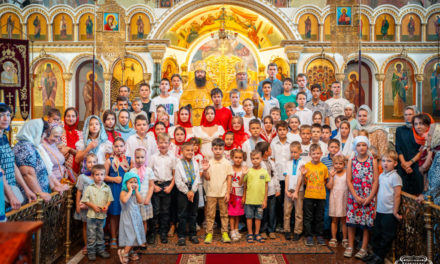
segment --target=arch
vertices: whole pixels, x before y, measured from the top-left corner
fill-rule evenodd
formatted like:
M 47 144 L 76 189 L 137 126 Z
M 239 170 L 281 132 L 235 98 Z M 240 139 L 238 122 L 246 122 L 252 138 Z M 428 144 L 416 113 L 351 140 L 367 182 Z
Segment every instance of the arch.
M 434 12 L 430 14 L 427 18 L 426 31 L 426 36 L 425 40 L 428 41 L 438 41 L 439 36 L 438 35 L 435 24 L 435 20 L 440 16 L 440 9 L 438 12 Z
M 418 5 L 417 5 L 412 4 L 404 6 L 400 11 L 399 16 L 399 23 L 401 24 L 404 17 L 408 14 L 413 13 L 411 14 L 416 14 L 419 18 L 421 22 L 425 19 L 425 11 L 422 7 Z
M 17 6 L 9 4 L 2 4 L 2 13 L 0 17 L 0 18 L 4 16 L 4 15 L 8 13 L 12 13 L 16 15 L 18 18 L 20 22 L 20 24 L 23 24 L 24 22 L 24 18 L 22 15 L 22 10 L 20 10 Z
M 127 24 L 127 29 L 128 39 L 134 41 L 138 40 L 137 41 L 145 39 L 146 36 L 150 33 L 151 29 L 152 22 L 151 21 L 151 17 L 146 13 L 142 11 L 137 11 L 132 14 L 129 19 L 126 16 Z M 137 30 L 139 29 L 138 23 L 139 21 L 143 22 L 141 24 L 143 27 L 142 33 L 139 34 Z M 137 16 L 138 18 L 135 17 Z
M 81 5 L 76 11 L 76 13 L 74 23 L 77 24 L 80 22 L 80 18 L 85 14 L 89 13 L 94 14 L 95 12 L 95 6 L 93 5 L 87 4 L 83 4 L 85 5 Z
M 434 54 L 428 57 L 428 58 L 424 60 L 420 67 L 420 72 L 424 73 L 426 69 L 427 64 L 431 62 L 434 59 L 438 57 L 440 57 L 440 54 Z
M 424 20 L 423 19 L 422 23 L 428 23 L 429 18 L 436 13 L 440 12 L 440 5 L 434 5 L 430 6 L 430 7 L 426 9 L 426 14 Z
M 410 57 L 409 56 L 405 57 L 401 56 L 400 54 L 396 54 L 387 58 L 383 63 L 381 67 L 380 73 L 385 73 L 385 70 L 388 64 L 395 59 L 403 59 L 408 61 L 411 65 L 414 71 L 414 74 L 418 74 L 421 73 L 421 72 L 416 62 Z
M 367 63 L 373 73 L 376 72 L 376 73 L 379 72 L 380 69 L 377 63 L 374 58 L 368 55 L 364 54 L 362 54 L 362 61 Z M 347 67 L 348 64 L 352 61 L 354 61 L 358 59 L 358 54 L 354 53 L 353 53 L 349 55 L 342 65 L 340 69 L 340 72 L 344 72 Z
M 397 21 L 396 17 L 391 14 L 386 12 L 383 12 L 380 14 L 375 18 L 374 35 L 372 39 L 374 39 L 374 41 L 395 41 L 396 39 L 396 21 Z M 387 21 L 388 26 L 383 32 L 382 30 L 382 25 L 380 25 Z M 381 33 L 384 32 L 386 33 Z
M 305 62 L 303 66 L 303 71 L 301 72 L 306 73 L 307 71 L 307 69 L 311 62 L 312 62 L 316 59 L 325 59 L 329 61 L 333 66 L 335 70 L 339 70 L 338 64 L 337 63 L 334 59 L 334 58 L 326 54 L 325 53 L 323 57 L 321 54 L 317 54 L 308 58 Z
M 74 73 L 75 69 L 77 69 L 79 65 L 80 64 L 85 61 L 94 59 L 93 58 L 93 54 L 91 53 L 81 53 L 72 59 L 68 67 L 68 72 L 70 73 Z M 96 60 L 100 63 L 103 68 L 104 73 L 108 73 L 108 69 L 107 66 L 102 59 L 102 58 L 95 57 Z
M 20 39 L 23 37 L 21 17 L 13 11 L 9 10 L 1 15 L 0 18 L 0 25 L 2 26 L 0 30 L 0 37 L 14 39 Z M 12 27 L 8 26 L 11 25 Z
M 320 38 L 319 21 L 319 17 L 312 13 L 304 13 L 299 17 L 297 27 L 298 32 L 304 40 L 317 41 L 322 41 Z M 310 31 L 306 31 L 305 24 L 307 21 L 307 19 L 310 24 Z M 309 18 L 312 17 L 312 19 Z
M 73 21 L 72 17 L 68 14 L 64 13 L 59 13 L 53 17 L 53 20 L 51 28 L 52 28 L 52 41 L 73 41 L 74 39 L 74 28 Z M 64 33 L 62 27 L 65 26 L 65 28 Z M 63 20 L 64 17 L 64 22 Z
M 200 0 L 194 1 L 188 0 L 184 0 L 175 5 L 164 13 L 159 21 L 156 22 L 147 39 L 161 39 L 168 30 L 182 18 L 186 15 L 198 9 L 212 5 L 218 5 L 220 1 L 214 0 Z M 278 28 L 282 35 L 287 39 L 293 39 L 297 40 L 301 39 L 298 33 L 291 30 L 294 26 L 290 19 L 282 12 L 277 8 L 265 1 L 252 1 L 226 0 L 221 3 L 225 5 L 229 4 L 242 7 L 253 11 L 259 14 L 265 14 L 265 18 L 274 22 L 274 25 L 278 25 Z
M 387 14 L 391 15 L 394 19 L 395 22 L 399 21 L 399 9 L 396 7 L 392 5 L 387 4 L 385 5 L 381 5 L 375 8 L 373 14 L 373 19 L 376 24 L 376 22 L 378 17 L 383 14 Z
M 53 60 L 59 64 L 61 66 L 63 73 L 68 73 L 65 65 L 63 61 L 59 58 L 55 56 L 50 54 L 43 53 L 33 59 L 30 65 L 30 72 L 34 72 L 35 70 L 35 68 L 41 60 L 49 59 Z M 71 71 L 68 72 L 71 73 Z
M 91 21 L 92 19 L 92 29 L 96 27 L 96 22 L 94 14 L 91 12 L 83 12 L 79 18 L 78 23 L 78 41 L 93 41 L 95 37 L 93 29 L 92 34 L 88 34 L 87 29 L 87 24 L 89 16 Z
M 150 6 L 146 5 L 135 5 L 126 10 L 126 19 L 127 19 L 126 23 L 128 23 L 136 13 L 140 12 L 145 14 L 149 17 L 151 25 L 152 24 L 157 20 L 157 17 L 154 11 Z
M 28 23 L 28 21 L 31 15 L 35 13 L 39 14 L 45 17 L 45 18 L 48 24 L 50 20 L 50 18 L 49 14 L 47 10 L 44 6 L 33 4 L 31 4 L 23 9 L 21 12 L 23 13 L 23 17 L 25 18 L 25 23 Z
M 140 56 L 134 53 L 128 52 L 126 52 L 126 58 L 130 58 L 136 60 L 141 66 L 144 74 L 145 73 L 147 72 L 147 67 L 144 59 Z M 121 59 L 122 58 L 119 58 L 115 60 L 110 67 L 110 73 L 113 73 L 115 67 Z
M 320 24 L 324 23 L 324 18 L 321 14 L 324 12 L 320 8 L 315 5 L 306 5 L 304 6 L 303 6 L 296 12 L 292 18 L 292 19 L 296 25 L 297 24 L 299 23 L 299 19 L 305 14 L 313 14 L 317 19 Z M 330 11 L 329 11 L 327 12 L 332 12 Z
M 50 28 L 48 23 L 47 16 L 43 14 L 36 12 L 32 12 L 26 17 L 27 21 L 26 20 L 27 26 L 27 33 L 28 39 L 36 41 L 50 41 L 49 38 L 51 28 Z
M 55 17 L 56 17 L 61 14 L 65 14 L 69 16 L 72 20 L 72 22 L 73 22 L 75 18 L 74 11 L 68 6 L 57 6 L 50 9 L 50 18 L 48 22 L 50 22 L 50 24 L 53 24 L 54 22 Z

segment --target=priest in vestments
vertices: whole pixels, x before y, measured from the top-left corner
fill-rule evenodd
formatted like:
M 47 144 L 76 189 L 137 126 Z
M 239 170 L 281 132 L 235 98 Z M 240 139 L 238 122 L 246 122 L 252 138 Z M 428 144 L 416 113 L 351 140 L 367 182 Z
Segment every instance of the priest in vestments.
M 233 89 L 237 89 L 240 93 L 240 103 L 247 99 L 251 99 L 254 103 L 254 115 L 257 117 L 262 118 L 262 114 L 264 109 L 264 101 L 260 97 L 257 92 L 258 84 L 254 81 L 249 79 L 247 72 L 247 66 L 244 62 L 239 62 L 235 64 L 236 78 L 232 80 L 232 81 L 228 87 L 225 92 L 224 102 L 224 106 L 231 106 L 230 93 Z
M 195 63 L 194 70 L 194 79 L 189 82 L 188 86 L 184 89 L 182 94 L 180 98 L 180 107 L 190 104 L 192 108 L 192 113 L 193 119 L 192 121 L 194 126 L 199 126 L 203 112 L 205 107 L 212 104 L 210 93 L 213 88 L 214 88 L 214 84 L 209 80 L 207 80 L 206 73 L 206 65 L 203 61 L 199 61 Z

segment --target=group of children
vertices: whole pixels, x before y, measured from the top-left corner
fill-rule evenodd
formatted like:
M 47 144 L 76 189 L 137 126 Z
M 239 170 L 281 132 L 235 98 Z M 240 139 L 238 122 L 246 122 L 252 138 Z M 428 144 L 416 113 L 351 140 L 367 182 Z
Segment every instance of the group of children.
M 158 121 L 152 129 L 154 137 L 147 137 L 148 127 L 147 119 L 141 114 L 134 119 L 135 133 L 125 139 L 116 136 L 113 141 L 113 152 L 103 164 L 98 164 L 97 156 L 91 153 L 86 156 L 84 170 L 77 183 L 78 192 L 76 210 L 84 224 L 84 240 L 88 247 L 84 251 L 92 261 L 98 255 L 105 258 L 109 256 L 104 249 L 103 230 L 107 215 L 111 238 L 110 248 L 119 248 L 118 254 L 122 263 L 139 259 L 133 247 L 145 248 L 147 244 L 154 244 L 158 233 L 162 244 L 168 243 L 168 234 L 171 220 L 177 226 L 178 246 L 186 245 L 186 236 L 192 244 L 198 244 L 197 227 L 198 216 L 203 212 L 206 232 L 204 243 L 212 243 L 217 209 L 220 217 L 221 240 L 226 243 L 241 240 L 239 222 L 245 217 L 247 232 L 245 239 L 248 243 L 264 243 L 267 238 L 276 239 L 277 224 L 282 226 L 286 240 L 299 241 L 302 235 L 307 246 L 317 245 L 326 245 L 323 235 L 325 219 L 331 217 L 329 246 L 336 248 L 338 228 L 342 230 L 342 244 L 345 248 L 344 256 L 351 257 L 353 253 L 356 227 L 363 230 L 362 246 L 355 256 L 373 263 L 382 263 L 394 237 L 396 222 L 400 217 L 398 213 L 401 181 L 394 168 L 397 164 L 397 154 L 393 151 L 386 152 L 381 161 L 383 173 L 379 176 L 378 157 L 373 157 L 367 131 L 359 131 L 355 138 L 350 131 L 351 120 L 342 116 L 335 119 L 339 138 L 332 138 L 333 130 L 327 125 L 322 125 L 324 118 L 305 110 L 306 92 L 299 92 L 296 97 L 298 107 L 289 108 L 288 101 L 284 108 L 287 121 L 281 120 L 281 108 L 273 107 L 263 119 L 263 123 L 252 115 L 252 100 L 244 100 L 244 115 L 232 117 L 229 131 L 220 138 L 215 138 L 211 143 L 212 158 L 208 160 L 200 153 L 201 143 L 197 138 L 187 137 L 185 129 L 175 128 L 171 139 L 163 122 Z M 374 255 L 367 255 L 369 232 L 374 226 Z M 232 111 L 239 113 L 234 98 L 231 92 Z M 263 84 L 263 93 L 270 96 L 270 89 Z M 172 219 L 172 213 L 177 213 L 177 219 Z

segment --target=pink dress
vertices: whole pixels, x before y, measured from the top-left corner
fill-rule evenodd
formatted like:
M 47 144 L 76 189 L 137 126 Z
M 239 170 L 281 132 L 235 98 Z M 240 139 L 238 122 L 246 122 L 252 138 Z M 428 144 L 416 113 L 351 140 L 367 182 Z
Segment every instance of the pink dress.
M 332 217 L 346 217 L 348 190 L 348 189 L 346 181 L 346 175 L 345 173 L 341 176 L 335 175 L 333 184 L 333 188 L 331 190 L 329 200 L 329 216 Z
M 243 178 L 242 172 L 238 172 L 240 173 L 234 173 L 234 174 L 232 178 L 232 192 L 230 196 L 230 200 L 228 204 L 228 214 L 231 216 L 239 216 L 244 215 L 244 208 L 242 203 L 243 191 L 244 190 L 243 185 L 238 184 L 242 176 Z

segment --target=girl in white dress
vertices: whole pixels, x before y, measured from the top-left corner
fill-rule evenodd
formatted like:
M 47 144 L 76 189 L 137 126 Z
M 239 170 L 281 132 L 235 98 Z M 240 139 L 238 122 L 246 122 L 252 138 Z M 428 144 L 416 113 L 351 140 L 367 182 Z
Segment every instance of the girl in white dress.
M 225 132 L 222 126 L 217 124 L 217 120 L 215 118 L 215 108 L 212 106 L 207 106 L 204 110 L 201 121 L 201 125 L 197 127 L 194 127 L 193 131 L 195 136 L 201 139 L 202 142 L 200 150 L 204 157 L 209 160 L 209 159 L 213 158 L 212 148 L 211 143 L 215 138 L 220 138 Z

